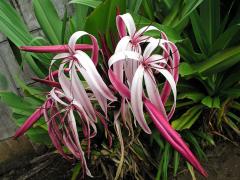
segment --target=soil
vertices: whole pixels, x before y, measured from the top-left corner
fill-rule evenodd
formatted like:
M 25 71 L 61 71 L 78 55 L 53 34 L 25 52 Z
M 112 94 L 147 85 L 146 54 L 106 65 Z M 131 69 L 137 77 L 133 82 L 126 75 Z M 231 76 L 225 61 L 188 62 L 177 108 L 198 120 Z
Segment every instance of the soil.
M 207 153 L 208 161 L 202 163 L 203 167 L 207 170 L 208 174 L 208 178 L 204 178 L 198 174 L 196 174 L 196 179 L 199 180 L 240 180 L 240 147 L 237 147 L 231 144 L 221 143 L 223 144 L 219 144 L 213 149 L 208 151 Z M 179 175 L 177 179 L 178 180 L 190 180 L 192 179 L 190 175 L 190 173 L 186 172 Z
M 37 157 L 33 157 L 29 160 L 30 159 L 22 159 L 22 161 L 15 162 L 15 168 L 11 168 L 12 165 L 4 168 L 0 167 L 0 169 L 5 170 L 4 173 L 0 171 L 0 180 L 44 180 L 42 179 L 51 180 L 69 180 L 71 179 L 73 164 L 63 159 L 57 154 L 48 153 Z M 240 147 L 237 147 L 231 144 L 223 143 L 219 144 L 213 149 L 208 150 L 207 154 L 208 158 L 208 161 L 202 163 L 209 175 L 208 180 L 240 180 Z M 190 175 L 187 170 L 181 172 L 175 180 L 190 180 L 192 179 Z M 202 177 L 198 174 L 196 174 L 197 180 L 202 180 L 207 179 Z M 174 179 L 173 177 L 169 179 Z

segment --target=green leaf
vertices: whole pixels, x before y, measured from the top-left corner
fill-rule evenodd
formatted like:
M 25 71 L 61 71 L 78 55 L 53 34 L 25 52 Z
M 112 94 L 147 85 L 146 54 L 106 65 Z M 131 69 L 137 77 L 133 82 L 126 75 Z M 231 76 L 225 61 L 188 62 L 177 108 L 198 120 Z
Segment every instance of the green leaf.
M 238 88 L 230 88 L 226 90 L 221 91 L 221 93 L 224 95 L 228 95 L 226 96 L 236 98 L 240 97 L 240 87 Z
M 45 121 L 43 120 L 42 122 L 38 122 L 38 125 L 35 125 L 26 132 L 25 134 L 30 138 L 31 142 L 36 143 L 44 144 L 49 146 L 51 145 L 51 141 L 49 137 L 48 132 L 45 126 L 45 128 L 44 128 L 40 126 L 45 125 L 46 125 Z M 26 119 L 24 116 L 23 118 L 21 118 L 17 119 L 17 124 L 20 125 L 24 123 Z M 41 123 L 43 124 L 40 124 Z
M 24 99 L 11 92 L 0 92 L 0 95 L 1 101 L 8 105 L 9 107 L 19 109 L 19 110 L 23 110 L 32 112 L 33 108 L 30 104 L 24 101 Z
M 220 98 L 219 97 L 215 97 L 213 100 L 213 104 L 212 107 L 215 108 L 220 108 Z
M 154 12 L 151 1 L 149 0 L 143 0 L 143 3 L 142 1 L 144 11 L 147 17 L 148 18 L 153 21 L 154 19 Z
M 158 131 L 153 131 L 152 133 L 153 139 L 157 142 L 158 146 L 162 149 L 164 148 L 164 144 L 160 137 L 160 135 Z
M 218 34 L 219 29 L 220 25 L 220 4 L 219 0 L 204 0 L 200 7 L 200 14 L 202 21 L 203 19 L 204 24 L 203 28 L 206 33 L 207 40 L 208 42 L 208 46 L 206 47 L 210 47 L 215 40 L 215 39 Z
M 182 93 L 178 95 L 178 99 L 185 99 L 185 98 L 193 100 L 195 102 L 197 102 L 204 98 L 205 96 L 203 93 L 199 92 L 184 92 L 186 93 Z
M 192 165 L 187 162 L 186 163 L 187 163 L 187 166 L 192 178 L 192 180 L 196 180 L 196 178 L 193 167 L 191 166 Z
M 240 130 L 236 124 L 230 119 L 226 117 L 225 116 L 224 121 L 228 126 L 232 128 L 232 130 L 240 136 Z
M 139 13 L 138 12 L 143 0 L 133 0 L 135 1 L 131 0 L 128 0 L 128 8 L 131 12 L 135 13 Z
M 44 33 L 53 45 L 54 44 L 60 44 L 61 42 L 61 38 L 62 22 L 60 19 L 54 6 L 50 0 L 33 0 L 33 5 L 35 14 L 38 21 Z
M 188 131 L 184 133 L 184 139 L 188 141 L 188 142 L 192 144 L 199 158 L 202 159 L 206 160 L 207 159 L 206 155 L 202 149 L 199 143 L 198 142 L 198 141 L 190 131 Z
M 209 96 L 205 97 L 203 100 L 202 98 L 202 102 L 201 100 L 202 104 L 210 108 L 220 108 L 220 98 L 218 97 L 213 98 Z
M 166 142 L 164 148 L 163 154 L 161 159 L 158 171 L 155 179 L 157 180 L 162 179 L 164 180 L 168 180 L 168 168 L 170 160 L 171 154 L 171 148 L 169 144 L 169 143 Z
M 192 13 L 203 1 L 204 0 L 187 0 L 183 1 L 180 0 L 172 2 L 169 2 L 174 4 L 174 5 L 171 10 L 171 11 L 167 17 L 164 20 L 163 24 L 168 25 L 171 27 L 175 27 L 179 29 L 183 29 L 183 27 L 180 28 L 184 22 L 184 21 L 188 20 L 189 17 Z
M 229 49 L 224 50 L 219 52 L 208 59 L 200 63 L 194 65 L 194 68 L 198 70 L 199 73 L 207 74 L 211 74 L 215 73 L 220 72 L 230 67 L 239 62 L 240 62 L 240 46 L 236 46 Z
M 70 4 L 75 3 L 83 5 L 90 7 L 95 8 L 101 4 L 103 2 L 100 0 L 73 0 L 68 3 Z
M 168 37 L 170 41 L 177 42 L 181 42 L 182 40 L 179 33 L 169 26 L 158 24 L 160 23 L 153 22 L 146 18 L 137 14 L 133 14 L 132 12 L 132 15 L 135 21 L 136 26 L 139 27 L 147 26 L 152 25 L 156 27 L 162 31 L 165 32 Z M 154 31 L 150 31 L 144 34 L 149 35 L 150 35 L 154 37 L 158 37 L 160 36 L 159 32 Z
M 75 4 L 74 9 L 74 13 L 72 17 L 71 21 L 74 27 L 72 31 L 72 33 L 77 31 L 79 30 L 83 30 L 85 26 L 86 20 L 88 13 L 89 7 L 83 5 L 77 4 Z
M 234 67 L 234 68 L 227 71 L 226 74 L 225 79 L 224 77 L 224 82 L 220 88 L 222 89 L 220 90 L 225 90 L 235 85 L 239 82 L 240 70 L 239 72 L 240 64 L 239 64 L 235 66 Z
M 165 146 L 163 154 L 163 155 L 162 159 L 163 158 L 162 173 L 163 180 L 168 180 L 168 168 L 170 160 L 171 154 L 171 148 L 169 143 L 166 143 Z
M 228 110 L 227 115 L 232 119 L 233 119 L 239 123 L 240 123 L 240 117 L 233 113 L 229 111 Z
M 183 114 L 182 113 L 181 117 L 171 122 L 173 128 L 177 130 L 189 129 L 196 121 L 200 116 L 200 115 L 202 112 L 202 105 L 196 105 L 194 106 L 188 110 Z
M 174 160 L 173 165 L 174 163 L 173 169 L 173 173 L 174 177 L 176 177 L 179 165 L 180 160 L 180 156 L 178 152 L 176 151 L 174 151 Z
M 40 68 L 35 61 L 35 59 L 28 53 L 22 53 L 23 58 L 23 62 L 24 60 L 31 68 L 36 75 L 41 78 L 44 78 L 45 76 L 44 72 Z
M 202 61 L 203 58 L 205 58 L 203 54 L 198 53 L 197 54 L 194 50 L 191 40 L 189 38 L 185 39 L 181 42 L 177 44 L 179 48 L 179 53 L 180 51 L 181 58 L 183 58 L 185 62 L 189 63 L 193 63 Z
M 15 9 L 6 1 L 0 1 L 0 31 L 6 36 L 17 46 L 25 45 L 29 43 L 31 41 L 32 37 L 22 19 Z
M 182 77 L 191 75 L 195 73 L 197 71 L 193 68 L 195 67 L 189 64 L 190 63 L 183 62 L 181 64 L 180 62 L 179 72 Z
M 210 144 L 214 146 L 215 146 L 215 143 L 213 137 L 209 134 L 205 132 L 201 131 L 194 131 L 194 135 L 195 134 L 205 140 Z
M 72 175 L 71 180 L 77 180 L 78 175 L 79 175 L 81 168 L 81 164 L 79 163 L 77 163 L 74 167 L 72 171 Z
M 209 96 L 206 97 L 201 101 L 203 105 L 208 106 L 206 107 L 212 108 L 213 103 L 213 99 Z
M 42 102 L 46 99 L 44 95 L 42 94 L 42 90 L 43 89 L 39 90 L 36 88 L 31 87 L 26 85 L 24 81 L 21 80 L 17 77 L 14 78 L 18 85 L 22 90 L 24 92 L 28 95 L 29 94 L 37 99 L 42 101 Z
M 62 24 L 61 39 L 61 44 L 65 44 L 66 32 L 66 28 L 68 20 L 68 13 L 67 8 L 65 5 L 65 10 Z
M 213 53 L 226 48 L 237 33 L 239 32 L 240 28 L 240 24 L 235 24 L 237 25 L 234 25 L 225 30 L 216 40 L 213 45 L 211 52 L 213 52 Z
M 201 18 L 197 12 L 198 11 L 194 11 L 190 17 L 192 25 L 193 30 L 195 37 L 197 43 L 200 49 L 205 55 L 208 54 L 208 50 L 207 37 L 206 32 L 205 32 L 203 23 Z
M 116 8 L 119 7 L 119 9 L 123 12 L 125 11 L 126 7 L 126 1 L 124 0 L 113 0 L 115 1 L 110 0 L 106 0 L 95 9 L 89 16 L 86 21 L 85 28 L 86 31 L 92 34 L 97 37 L 99 32 L 102 33 L 106 33 L 108 38 L 108 44 L 110 41 L 109 32 L 114 30 L 115 28 L 116 30 L 116 25 L 115 21 L 116 15 Z

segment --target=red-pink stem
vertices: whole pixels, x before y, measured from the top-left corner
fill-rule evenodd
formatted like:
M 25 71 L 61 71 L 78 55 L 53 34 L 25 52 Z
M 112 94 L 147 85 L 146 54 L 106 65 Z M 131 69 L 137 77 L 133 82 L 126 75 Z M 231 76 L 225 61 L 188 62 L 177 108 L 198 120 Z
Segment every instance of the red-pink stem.
M 63 45 L 59 45 L 43 46 L 23 46 L 19 47 L 20 50 L 29 52 L 42 53 L 58 53 L 69 52 L 69 48 L 67 44 Z M 77 50 L 88 51 L 93 49 L 93 47 L 92 45 L 84 44 L 76 44 L 75 46 L 75 50 Z

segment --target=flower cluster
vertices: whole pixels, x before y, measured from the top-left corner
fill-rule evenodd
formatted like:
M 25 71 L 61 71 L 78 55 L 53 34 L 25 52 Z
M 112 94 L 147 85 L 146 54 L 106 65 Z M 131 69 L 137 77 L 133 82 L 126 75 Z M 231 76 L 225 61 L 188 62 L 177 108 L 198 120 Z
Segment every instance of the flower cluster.
M 68 45 L 33 47 L 25 46 L 20 49 L 33 52 L 45 52 L 60 53 L 55 56 L 51 62 L 49 70 L 49 75 L 44 79 L 35 79 L 41 82 L 47 84 L 52 87 L 51 91 L 48 93 L 46 102 L 32 114 L 18 130 L 15 135 L 16 138 L 23 134 L 43 115 L 48 126 L 49 135 L 53 144 L 61 155 L 69 160 L 74 157 L 80 160 L 84 171 L 89 176 L 91 176 L 79 138 L 76 121 L 79 120 L 83 134 L 87 142 L 87 153 L 90 154 L 90 139 L 94 137 L 97 133 L 96 123 L 99 118 L 107 132 L 109 132 L 107 124 L 105 121 L 108 117 L 108 108 L 109 104 L 118 100 L 121 104 L 119 111 L 122 115 L 123 121 L 126 117 L 126 113 L 130 108 L 135 119 L 143 130 L 148 134 L 152 133 L 144 116 L 144 109 L 163 137 L 195 167 L 199 172 L 205 176 L 207 175 L 201 165 L 177 132 L 171 126 L 168 121 L 170 120 L 175 110 L 177 93 L 176 86 L 178 79 L 178 69 L 180 57 L 178 50 L 174 43 L 170 42 L 165 33 L 153 26 L 146 26 L 137 30 L 133 19 L 129 13 L 122 15 L 117 15 L 116 22 L 120 40 L 117 44 L 112 54 L 107 47 L 107 43 L 102 42 L 102 52 L 107 57 L 108 69 L 108 77 L 112 86 L 108 86 L 103 80 L 96 67 L 98 63 L 99 48 L 97 40 L 94 36 L 83 31 L 76 32 L 70 37 Z M 164 107 L 172 91 L 173 103 L 171 110 L 168 113 Z M 93 44 L 77 44 L 77 39 L 88 36 Z M 149 31 L 158 31 L 162 38 L 155 38 L 145 34 Z M 165 80 L 161 93 L 160 94 L 158 85 L 161 78 Z M 67 147 L 71 155 L 67 153 L 63 150 L 63 146 Z M 96 110 L 94 106 L 95 104 L 99 105 L 101 110 Z M 58 66 L 58 70 L 54 72 L 52 66 Z M 117 93 L 121 95 L 121 99 L 116 99 Z M 91 57 L 85 52 L 87 51 L 91 52 Z

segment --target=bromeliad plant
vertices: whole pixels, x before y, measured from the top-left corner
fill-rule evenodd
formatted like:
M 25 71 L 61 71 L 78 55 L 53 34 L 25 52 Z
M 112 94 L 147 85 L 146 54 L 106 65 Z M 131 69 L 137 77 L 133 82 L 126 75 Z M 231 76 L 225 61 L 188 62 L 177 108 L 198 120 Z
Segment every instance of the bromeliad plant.
M 84 139 L 87 143 L 86 151 L 89 157 L 90 153 L 91 140 L 95 137 L 97 133 L 96 123 L 99 118 L 108 134 L 109 130 L 106 122 L 111 120 L 114 111 L 114 124 L 122 146 L 124 146 L 119 128 L 119 121 L 120 113 L 124 124 L 127 118 L 131 118 L 131 114 L 125 112 L 131 109 L 133 116 L 140 126 L 146 133 L 150 134 L 149 122 L 145 117 L 145 111 L 163 137 L 181 154 L 203 175 L 207 177 L 207 174 L 189 148 L 179 135 L 171 126 L 169 122 L 175 110 L 177 93 L 176 86 L 178 79 L 178 69 L 180 57 L 178 50 L 174 43 L 170 42 L 164 32 L 153 26 L 146 26 L 138 30 L 136 29 L 135 24 L 131 15 L 129 13 L 116 16 L 117 27 L 120 39 L 116 46 L 113 55 L 109 50 L 105 41 L 102 41 L 102 49 L 99 49 L 98 42 L 94 36 L 83 31 L 76 32 L 71 36 L 67 45 L 45 46 L 30 46 L 20 47 L 21 50 L 35 52 L 50 53 L 61 53 L 56 55 L 50 63 L 49 74 L 45 79 L 34 79 L 48 85 L 52 88 L 48 94 L 45 103 L 34 112 L 17 131 L 15 135 L 16 138 L 23 134 L 43 115 L 48 126 L 48 132 L 53 144 L 60 154 L 67 159 L 75 158 L 80 160 L 83 172 L 90 176 L 92 176 L 88 168 L 84 150 L 79 139 L 78 127 L 82 129 Z M 111 86 L 106 79 L 103 79 L 98 71 L 98 58 L 99 52 L 102 52 L 108 64 L 108 75 Z M 84 36 L 89 36 L 93 44 L 77 44 L 78 39 Z M 166 112 L 165 106 L 167 101 L 170 96 L 171 90 L 173 95 L 173 104 L 170 111 Z M 146 35 L 146 31 L 157 31 L 162 37 L 159 39 Z M 159 93 L 158 85 L 162 78 L 161 75 L 166 79 L 161 93 Z M 119 102 L 122 105 L 117 106 L 115 102 Z M 111 137 L 109 133 L 109 143 L 111 144 Z M 91 57 L 89 55 L 86 51 L 90 51 Z M 52 69 L 57 66 L 57 71 Z M 82 84 L 84 79 L 87 84 Z M 63 147 L 68 148 L 67 152 Z

